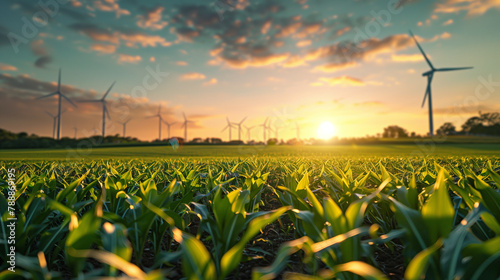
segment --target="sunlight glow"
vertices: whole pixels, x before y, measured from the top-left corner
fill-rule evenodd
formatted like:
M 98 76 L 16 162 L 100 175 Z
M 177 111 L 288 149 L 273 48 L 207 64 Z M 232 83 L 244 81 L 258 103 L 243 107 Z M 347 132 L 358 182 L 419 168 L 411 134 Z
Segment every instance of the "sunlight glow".
M 327 121 L 326 121 L 322 123 L 321 123 L 317 130 L 317 136 L 321 139 L 326 140 L 330 139 L 335 136 L 336 136 L 337 130 L 337 129 L 331 122 Z

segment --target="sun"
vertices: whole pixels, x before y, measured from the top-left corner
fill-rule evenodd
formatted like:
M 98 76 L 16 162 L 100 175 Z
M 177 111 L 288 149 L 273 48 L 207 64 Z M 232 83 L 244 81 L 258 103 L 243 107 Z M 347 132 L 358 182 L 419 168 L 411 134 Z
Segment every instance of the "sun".
M 337 131 L 336 127 L 330 122 L 328 121 L 324 121 L 326 122 L 321 123 L 317 130 L 317 136 L 321 139 L 325 140 L 329 140 L 330 139 L 336 135 Z

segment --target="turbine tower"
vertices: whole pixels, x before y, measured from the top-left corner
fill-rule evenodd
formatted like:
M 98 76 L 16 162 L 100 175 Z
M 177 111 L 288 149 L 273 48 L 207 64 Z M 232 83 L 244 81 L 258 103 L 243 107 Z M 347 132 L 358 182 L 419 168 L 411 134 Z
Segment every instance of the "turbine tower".
M 267 124 L 269 117 L 267 117 L 263 124 L 259 125 L 259 126 L 263 127 L 263 141 L 266 142 L 266 130 L 268 129 Z
M 76 127 L 74 127 L 74 139 L 77 139 L 77 134 L 78 128 Z
M 244 126 L 247 131 L 248 141 L 249 143 L 251 140 L 251 128 L 252 130 L 255 126 L 250 127 Z
M 435 68 L 429 59 L 416 39 L 414 35 L 410 30 L 409 32 L 423 56 L 430 68 L 430 70 L 423 73 L 422 76 L 427 77 L 427 87 L 422 104 L 423 108 L 426 100 L 428 96 L 429 124 L 430 134 L 431 138 L 434 134 L 433 121 L 432 102 L 431 85 L 433 78 L 435 72 L 440 72 L 453 71 L 471 69 L 474 67 L 442 68 Z
M 294 124 L 296 124 L 297 138 L 298 141 L 300 141 L 300 128 L 297 122 Z
M 61 110 L 62 98 L 66 99 L 67 101 L 75 107 L 78 107 L 74 103 L 61 92 L 61 69 L 59 69 L 58 83 L 57 90 L 57 91 L 41 97 L 36 98 L 40 99 L 48 97 L 55 95 L 58 95 L 58 105 L 57 124 L 57 140 L 61 139 L 60 138 L 61 120 Z
M 53 134 L 52 136 L 55 140 L 56 125 L 58 117 L 57 115 L 55 116 L 50 113 L 47 111 L 45 111 L 46 113 L 47 114 L 53 118 Z M 66 112 L 66 110 L 63 110 L 62 113 Z
M 159 119 L 159 140 L 160 142 L 162 138 L 161 137 L 161 126 L 163 119 L 161 115 L 161 103 L 159 106 L 158 113 L 155 115 L 147 117 L 147 118 L 151 118 L 158 117 Z
M 123 132 L 122 137 L 125 138 L 126 136 L 126 126 L 128 122 L 130 122 L 131 119 L 129 118 L 128 120 L 124 122 L 120 122 L 120 123 L 123 127 Z
M 235 124 L 238 128 L 238 140 L 241 141 L 241 135 L 242 127 L 241 127 L 243 123 L 246 119 L 248 117 L 244 117 L 239 123 L 233 123 L 234 126 Z
M 227 116 L 226 118 L 227 122 L 227 126 L 220 132 L 224 132 L 227 129 L 229 129 L 229 143 L 231 140 L 231 136 L 232 128 L 234 127 L 233 124 L 233 122 L 232 124 Z
M 168 130 L 168 139 L 170 139 L 170 132 L 171 126 L 177 123 L 178 122 L 174 122 L 170 123 L 165 121 L 163 121 L 165 125 L 166 123 Z
M 183 126 L 185 130 L 184 137 L 184 142 L 187 143 L 187 135 L 188 123 L 193 123 L 193 121 L 188 120 L 186 117 L 185 113 L 183 111 L 184 122 L 182 128 Z
M 79 102 L 94 103 L 99 103 L 99 101 L 102 105 L 102 136 L 104 139 L 105 135 L 105 124 L 106 116 L 111 120 L 110 115 L 106 105 L 106 101 L 105 99 L 114 85 L 116 83 L 114 82 L 113 82 L 102 98 L 97 100 L 84 100 Z

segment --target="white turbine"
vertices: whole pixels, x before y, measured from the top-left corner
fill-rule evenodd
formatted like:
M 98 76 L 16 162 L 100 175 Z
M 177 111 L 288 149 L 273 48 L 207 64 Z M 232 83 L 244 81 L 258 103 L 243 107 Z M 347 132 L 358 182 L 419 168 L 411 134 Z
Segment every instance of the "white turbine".
M 159 140 L 160 142 L 162 138 L 161 137 L 161 126 L 163 119 L 161 115 L 161 103 L 159 106 L 158 113 L 155 115 L 147 117 L 147 118 L 151 118 L 158 117 L 159 119 Z
M 168 139 L 170 139 L 170 132 L 171 126 L 177 123 L 178 122 L 174 122 L 170 123 L 165 121 L 162 122 L 165 122 L 163 123 L 167 125 L 168 133 Z
M 184 122 L 182 126 L 182 128 L 183 126 L 185 130 L 184 137 L 184 141 L 185 143 L 189 142 L 187 140 L 187 135 L 188 123 L 194 123 L 194 122 L 187 119 L 185 114 L 183 111 Z
M 226 127 L 224 127 L 224 129 L 220 132 L 223 132 L 227 129 L 229 129 L 229 142 L 231 141 L 232 131 L 233 126 L 234 128 L 233 123 L 231 123 L 228 117 L 226 117 L 227 123 Z
M 242 127 L 241 127 L 243 123 L 246 119 L 248 117 L 244 117 L 239 123 L 231 123 L 234 125 L 238 127 L 238 140 L 241 141 L 241 135 Z
M 123 131 L 122 136 L 124 139 L 126 136 L 126 127 L 127 123 L 131 121 L 130 117 L 128 120 L 124 122 L 120 122 L 120 123 L 123 127 Z
M 105 135 L 105 124 L 106 116 L 111 120 L 110 115 L 106 105 L 106 101 L 105 99 L 110 92 L 115 83 L 114 81 L 109 88 L 105 93 L 101 99 L 95 100 L 86 100 L 80 101 L 78 102 L 93 103 L 101 103 L 102 105 L 102 136 L 104 139 Z
M 47 95 L 37 98 L 38 99 L 49 97 L 54 95 L 58 95 L 58 110 L 57 119 L 58 117 L 57 126 L 57 140 L 61 139 L 60 138 L 61 122 L 61 114 L 62 116 L 61 110 L 62 98 L 66 99 L 67 101 L 75 107 L 78 107 L 74 103 L 61 92 L 61 69 L 59 69 L 58 83 L 57 90 L 57 91 Z
M 250 127 L 244 126 L 247 131 L 248 141 L 249 143 L 251 140 L 251 128 L 252 130 L 255 126 Z

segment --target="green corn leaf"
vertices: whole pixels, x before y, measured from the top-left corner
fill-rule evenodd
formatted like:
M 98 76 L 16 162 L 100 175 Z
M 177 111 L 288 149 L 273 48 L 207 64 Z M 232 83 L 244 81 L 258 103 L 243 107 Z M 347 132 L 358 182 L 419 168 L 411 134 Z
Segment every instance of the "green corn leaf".
M 446 238 L 452 230 L 454 215 L 455 215 L 453 206 L 450 198 L 448 194 L 448 189 L 445 180 L 444 168 L 440 170 L 436 182 L 434 186 L 434 190 L 427 202 L 422 208 L 422 216 L 425 224 L 426 224 L 429 231 L 429 236 L 432 242 L 436 242 L 438 238 Z
M 406 269 L 405 274 L 405 279 L 412 280 L 416 280 L 421 279 L 425 276 L 428 265 L 431 257 L 443 244 L 440 238 L 436 243 L 417 254 L 411 261 Z
M 217 280 L 217 275 L 216 268 L 210 254 L 202 242 L 189 234 L 183 232 L 176 228 L 173 229 L 174 239 L 180 244 L 183 252 L 182 259 L 182 266 L 185 277 L 190 280 Z

